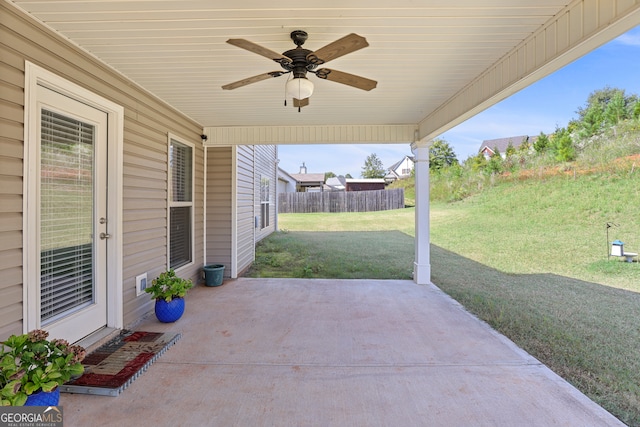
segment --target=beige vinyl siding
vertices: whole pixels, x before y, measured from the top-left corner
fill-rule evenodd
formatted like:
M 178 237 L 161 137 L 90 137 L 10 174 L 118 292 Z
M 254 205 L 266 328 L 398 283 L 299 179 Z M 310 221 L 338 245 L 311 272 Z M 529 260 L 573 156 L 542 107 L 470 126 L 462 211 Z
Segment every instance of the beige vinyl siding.
M 194 165 L 194 222 L 193 227 L 194 249 L 193 256 L 194 266 L 188 269 L 194 283 L 200 283 L 202 276 L 202 267 L 205 244 L 204 240 L 205 220 L 204 204 L 205 190 L 205 164 L 204 149 L 201 138 L 198 136 L 202 134 L 202 127 L 199 127 L 197 141 L 194 147 L 195 154 Z
M 261 230 L 260 226 L 256 228 L 256 242 L 261 240 L 270 234 L 275 230 L 276 200 L 277 175 L 276 170 L 276 145 L 258 145 L 254 146 L 255 154 L 255 197 L 256 215 L 261 216 L 261 197 L 260 188 L 262 176 L 270 179 L 270 197 L 269 220 L 269 226 Z
M 10 51 L 7 46 L 4 12 L 0 10 L 3 17 L 0 21 L 0 338 L 4 339 L 14 333 L 21 333 L 23 312 L 22 303 L 23 296 L 22 279 L 22 253 L 23 163 L 24 151 L 23 144 L 24 126 L 24 74 L 19 56 Z
M 277 180 L 276 171 L 276 146 L 249 146 L 245 145 L 229 147 L 207 147 L 207 245 L 206 262 L 225 264 L 225 276 L 237 276 L 250 267 L 255 258 L 255 242 L 275 230 L 275 203 L 270 212 L 270 226 L 262 230 L 255 226 L 260 214 L 260 178 L 267 175 L 271 180 L 271 200 L 274 204 Z M 236 271 L 231 271 L 233 251 L 233 196 L 232 191 L 234 170 L 235 172 L 236 221 Z M 235 151 L 235 168 L 231 169 L 234 162 Z
M 236 146 L 237 154 L 236 170 L 237 224 L 237 270 L 239 274 L 251 266 L 255 256 L 255 215 L 256 215 L 254 203 L 255 184 L 254 171 L 254 146 Z
M 232 164 L 234 147 L 210 147 L 206 149 L 207 157 L 207 166 L 206 225 L 207 234 L 206 239 L 206 264 L 221 264 L 225 266 L 224 275 L 228 277 L 232 274 L 232 261 L 231 257 L 232 249 L 232 206 L 233 202 L 232 191 L 232 175 L 233 171 Z
M 124 324 L 128 325 L 153 308 L 147 295 L 135 297 L 135 276 L 146 271 L 150 280 L 166 269 L 167 219 L 167 134 L 171 133 L 195 144 L 195 264 L 182 274 L 198 281 L 203 251 L 203 203 L 204 167 L 200 125 L 162 102 L 66 40 L 5 3 L 0 3 L 0 139 L 0 339 L 22 331 L 22 205 L 24 82 L 25 59 L 120 105 L 125 109 L 124 135 L 123 196 L 123 285 Z

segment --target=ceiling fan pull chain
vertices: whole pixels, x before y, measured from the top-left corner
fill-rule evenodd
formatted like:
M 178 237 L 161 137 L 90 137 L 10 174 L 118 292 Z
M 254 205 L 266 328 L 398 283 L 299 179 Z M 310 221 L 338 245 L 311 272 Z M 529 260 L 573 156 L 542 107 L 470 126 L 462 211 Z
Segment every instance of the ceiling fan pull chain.
M 286 85 L 285 83 L 284 93 L 285 92 L 284 101 L 284 105 L 286 108 L 287 104 L 287 96 Z M 290 75 L 287 79 L 288 82 L 291 77 Z

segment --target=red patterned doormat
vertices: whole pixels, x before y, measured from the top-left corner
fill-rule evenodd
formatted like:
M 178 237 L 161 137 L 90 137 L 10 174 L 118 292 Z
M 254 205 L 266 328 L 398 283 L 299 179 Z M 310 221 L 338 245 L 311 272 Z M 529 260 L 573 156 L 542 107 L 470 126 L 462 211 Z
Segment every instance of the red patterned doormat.
M 71 380 L 61 387 L 61 392 L 116 396 L 125 389 L 139 376 L 159 357 L 180 338 L 182 334 L 135 331 L 122 330 L 119 335 L 86 356 L 83 362 L 85 370 L 82 376 Z

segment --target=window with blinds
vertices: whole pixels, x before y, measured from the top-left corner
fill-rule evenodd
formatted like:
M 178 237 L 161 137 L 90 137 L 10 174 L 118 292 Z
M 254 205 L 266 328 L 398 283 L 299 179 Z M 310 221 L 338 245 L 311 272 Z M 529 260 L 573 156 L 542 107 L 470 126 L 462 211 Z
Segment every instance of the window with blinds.
M 93 214 L 94 126 L 51 111 L 41 110 L 40 211 L 40 243 L 41 257 L 40 261 L 41 319 L 43 325 L 63 315 L 92 303 L 94 299 L 93 276 Z
M 169 232 L 169 260 L 170 268 L 176 269 L 193 261 L 192 253 L 193 179 L 193 148 L 174 139 L 170 139 L 169 153 L 171 190 L 169 200 L 169 213 L 170 217 Z
M 260 187 L 261 213 L 261 229 L 267 228 L 270 224 L 270 209 L 269 211 L 270 203 L 270 179 L 267 177 L 262 177 Z

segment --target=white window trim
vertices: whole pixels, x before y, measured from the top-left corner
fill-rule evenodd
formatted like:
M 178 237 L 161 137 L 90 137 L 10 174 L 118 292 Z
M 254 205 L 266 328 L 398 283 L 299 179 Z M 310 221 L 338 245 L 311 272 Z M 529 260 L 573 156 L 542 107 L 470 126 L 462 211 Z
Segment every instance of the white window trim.
M 171 238 L 170 234 L 171 224 L 170 212 L 172 207 L 182 207 L 187 206 L 191 207 L 190 211 L 191 231 L 191 261 L 175 270 L 177 273 L 194 265 L 196 261 L 195 246 L 195 145 L 172 133 L 168 133 L 167 146 L 167 230 L 166 261 L 167 269 L 170 269 L 170 248 Z M 191 190 L 192 198 L 191 202 L 172 202 L 172 190 L 173 190 L 170 161 L 171 143 L 172 140 L 192 148 L 192 169 Z
M 109 232 L 113 237 L 108 245 L 107 306 L 107 327 L 120 329 L 124 327 L 123 290 L 122 278 L 123 274 L 122 220 L 123 202 L 123 162 L 124 108 L 29 61 L 25 61 L 24 153 L 23 192 L 23 329 L 25 333 L 37 327 L 39 322 L 38 314 L 31 309 L 29 301 L 40 298 L 37 291 L 38 267 L 36 262 L 40 257 L 37 251 L 39 245 L 34 243 L 35 235 L 29 231 L 38 227 L 37 195 L 38 178 L 35 174 L 35 165 L 39 157 L 36 140 L 38 123 L 37 86 L 40 85 L 105 112 L 108 116 L 108 139 L 109 143 L 108 176 L 108 185 L 111 190 L 108 202 Z

